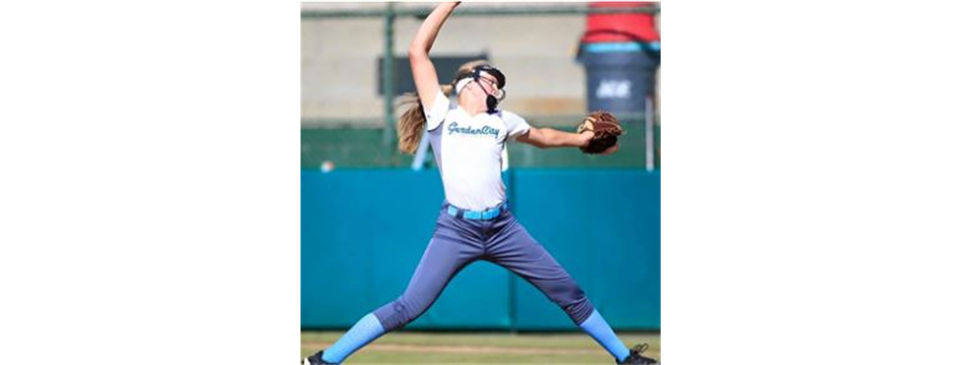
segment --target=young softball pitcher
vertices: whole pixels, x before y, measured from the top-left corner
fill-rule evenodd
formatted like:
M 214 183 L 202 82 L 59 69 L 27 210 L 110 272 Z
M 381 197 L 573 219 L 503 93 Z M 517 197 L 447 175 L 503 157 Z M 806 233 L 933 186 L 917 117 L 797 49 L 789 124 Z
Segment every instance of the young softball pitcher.
M 367 314 L 330 347 L 304 359 L 303 364 L 338 364 L 359 349 L 386 333 L 402 327 L 422 315 L 434 302 L 451 279 L 461 270 L 477 260 L 485 260 L 503 267 L 527 280 L 563 309 L 572 320 L 611 354 L 618 364 L 656 364 L 656 360 L 641 356 L 644 346 L 628 349 L 618 338 L 578 285 L 558 262 L 519 223 L 509 209 L 501 174 L 501 155 L 507 140 L 523 142 L 542 148 L 561 147 L 588 147 L 595 139 L 595 132 L 588 128 L 580 133 L 569 133 L 547 128 L 534 128 L 518 115 L 496 108 L 505 95 L 506 75 L 487 63 L 470 63 L 461 68 L 452 84 L 442 87 L 428 54 L 442 25 L 460 2 L 441 3 L 424 21 L 408 50 L 419 103 L 405 112 L 399 121 L 400 149 L 408 153 L 415 151 L 425 128 L 441 174 L 446 200 L 441 207 L 435 231 L 404 293 L 397 299 Z M 614 145 L 593 152 L 614 153 L 618 147 Z M 447 94 L 456 94 L 456 106 L 451 102 Z

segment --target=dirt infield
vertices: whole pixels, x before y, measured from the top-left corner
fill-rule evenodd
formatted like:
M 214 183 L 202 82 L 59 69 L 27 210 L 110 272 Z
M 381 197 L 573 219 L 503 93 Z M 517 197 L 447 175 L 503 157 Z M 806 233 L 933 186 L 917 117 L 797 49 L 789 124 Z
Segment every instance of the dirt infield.
M 397 364 L 442 363 L 447 360 L 451 364 L 561 364 L 609 364 L 609 354 L 585 335 L 472 335 L 418 334 L 394 334 L 366 347 L 347 363 L 352 364 Z M 337 335 L 332 333 L 305 335 L 301 333 L 300 347 L 302 356 L 313 351 L 329 347 Z M 624 340 L 649 342 L 652 347 L 645 355 L 661 359 L 660 335 L 644 335 L 642 336 L 627 336 Z

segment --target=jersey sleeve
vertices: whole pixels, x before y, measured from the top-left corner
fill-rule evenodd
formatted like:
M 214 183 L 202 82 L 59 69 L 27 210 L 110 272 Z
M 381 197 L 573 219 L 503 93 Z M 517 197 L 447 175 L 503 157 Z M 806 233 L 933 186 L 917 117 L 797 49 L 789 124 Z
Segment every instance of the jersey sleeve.
M 427 125 L 427 130 L 431 131 L 437 128 L 441 124 L 450 108 L 450 102 L 447 96 L 440 90 L 438 90 L 435 98 L 430 109 L 427 109 L 426 105 L 424 105 L 424 113 L 426 117 Z
M 525 134 L 530 130 L 530 126 L 524 118 L 514 113 L 507 111 L 503 111 L 503 119 L 506 125 L 507 131 L 507 138 L 512 141 L 514 141 L 520 136 Z

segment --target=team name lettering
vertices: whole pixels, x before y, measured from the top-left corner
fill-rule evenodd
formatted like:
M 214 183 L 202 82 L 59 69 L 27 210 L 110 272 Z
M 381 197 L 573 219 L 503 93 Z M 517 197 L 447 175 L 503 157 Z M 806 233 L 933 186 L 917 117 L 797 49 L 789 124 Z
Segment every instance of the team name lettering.
M 481 128 L 477 129 L 470 127 L 459 127 L 457 123 L 453 121 L 453 123 L 449 125 L 448 130 L 451 135 L 457 133 L 473 135 L 490 135 L 495 136 L 499 134 L 499 129 L 494 128 L 486 125 Z

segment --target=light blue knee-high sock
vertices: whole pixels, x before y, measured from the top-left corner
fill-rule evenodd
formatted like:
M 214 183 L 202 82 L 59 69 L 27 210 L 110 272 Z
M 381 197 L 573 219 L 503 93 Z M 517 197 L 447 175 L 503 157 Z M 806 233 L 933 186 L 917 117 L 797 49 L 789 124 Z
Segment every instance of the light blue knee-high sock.
M 334 344 L 323 352 L 322 359 L 327 362 L 335 363 L 339 364 L 354 352 L 360 348 L 375 340 L 384 334 L 384 330 L 379 320 L 373 313 L 369 313 L 361 319 Z
M 596 309 L 595 309 L 589 317 L 583 322 L 579 326 L 606 349 L 612 355 L 619 361 L 621 361 L 629 356 L 629 350 L 616 335 L 608 324 Z

